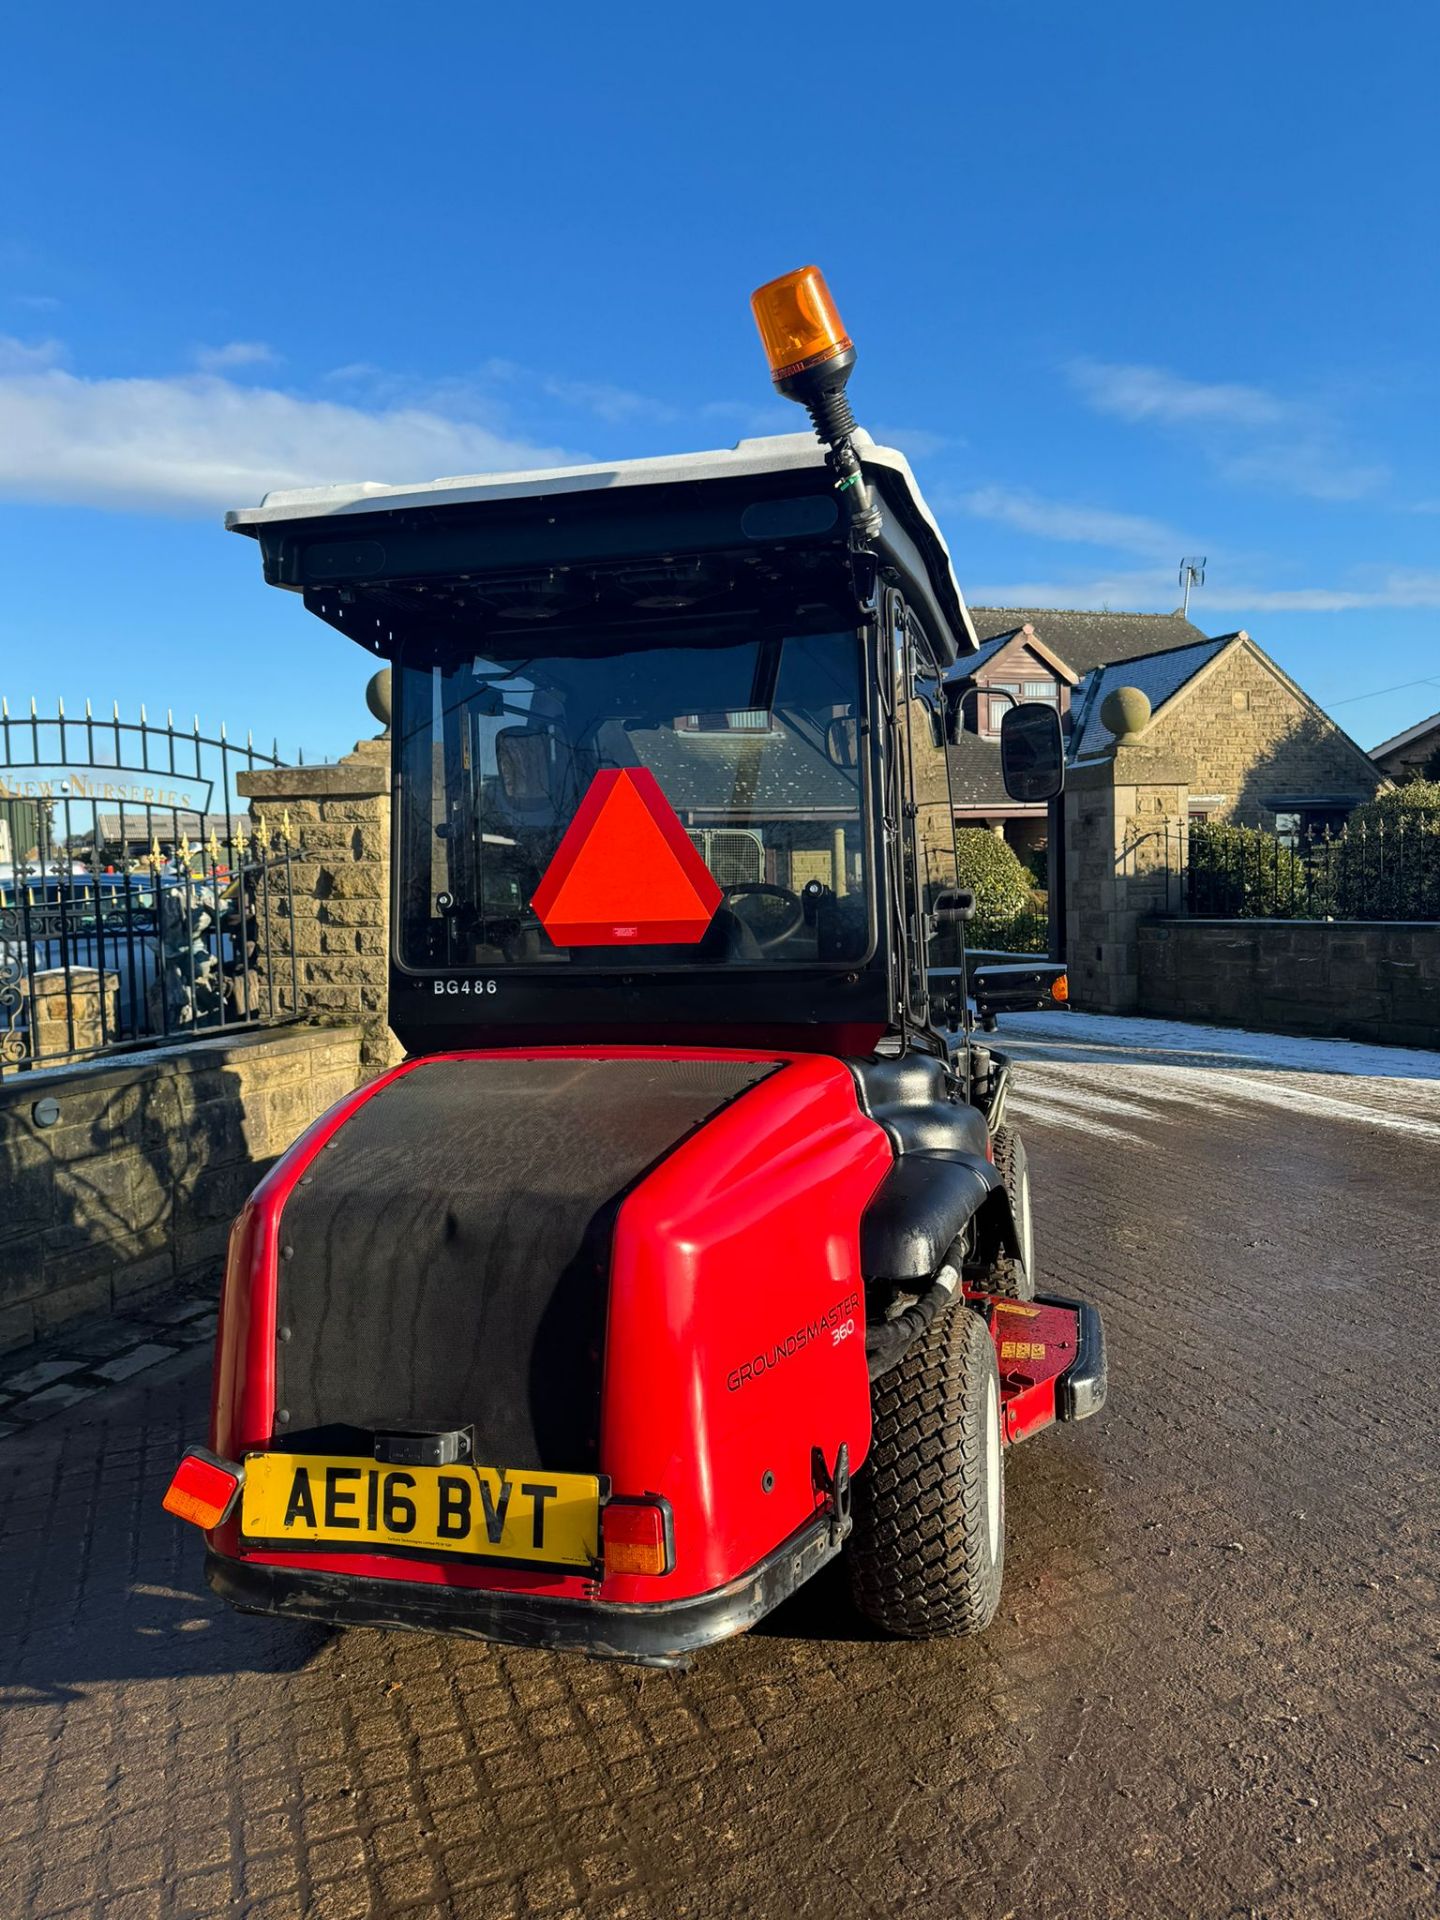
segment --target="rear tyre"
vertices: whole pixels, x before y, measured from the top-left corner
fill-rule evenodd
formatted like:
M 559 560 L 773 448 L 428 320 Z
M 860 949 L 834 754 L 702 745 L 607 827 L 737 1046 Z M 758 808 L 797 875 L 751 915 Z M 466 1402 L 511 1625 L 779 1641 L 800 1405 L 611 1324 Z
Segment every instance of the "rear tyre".
M 1018 1258 L 1007 1252 L 998 1256 L 989 1270 L 975 1281 L 984 1290 L 1010 1299 L 1032 1300 L 1036 1291 L 1030 1178 L 1026 1150 L 1020 1133 L 1003 1125 L 992 1136 L 993 1163 L 1002 1176 L 1021 1243 L 1021 1253 Z
M 898 1636 L 921 1638 L 977 1633 L 989 1624 L 999 1603 L 1004 1559 L 1004 1496 L 998 1370 L 993 1342 L 984 1318 L 969 1308 L 958 1306 L 938 1317 L 898 1367 L 875 1383 L 872 1442 L 868 1459 L 851 1486 L 854 1526 L 846 1548 L 853 1600 L 870 1622 Z

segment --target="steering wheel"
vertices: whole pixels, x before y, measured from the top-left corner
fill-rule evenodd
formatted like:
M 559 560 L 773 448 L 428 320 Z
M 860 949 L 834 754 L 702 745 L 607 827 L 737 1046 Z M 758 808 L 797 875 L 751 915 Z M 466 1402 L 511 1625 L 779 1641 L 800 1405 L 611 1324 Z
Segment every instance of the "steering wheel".
M 738 896 L 763 896 L 781 899 L 789 909 L 789 915 L 778 930 L 764 936 L 747 920 L 740 916 L 761 952 L 770 952 L 791 938 L 804 924 L 804 907 L 800 896 L 790 889 L 769 883 L 740 883 L 723 888 L 723 897 L 725 904 Z

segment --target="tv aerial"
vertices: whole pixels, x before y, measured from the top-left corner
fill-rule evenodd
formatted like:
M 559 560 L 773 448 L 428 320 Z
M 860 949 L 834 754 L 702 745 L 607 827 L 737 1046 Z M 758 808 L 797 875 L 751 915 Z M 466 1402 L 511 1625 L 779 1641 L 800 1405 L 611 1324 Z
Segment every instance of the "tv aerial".
M 1182 616 L 1188 617 L 1188 608 L 1192 587 L 1204 585 L 1207 556 L 1186 556 L 1180 561 L 1179 582 L 1183 590 Z

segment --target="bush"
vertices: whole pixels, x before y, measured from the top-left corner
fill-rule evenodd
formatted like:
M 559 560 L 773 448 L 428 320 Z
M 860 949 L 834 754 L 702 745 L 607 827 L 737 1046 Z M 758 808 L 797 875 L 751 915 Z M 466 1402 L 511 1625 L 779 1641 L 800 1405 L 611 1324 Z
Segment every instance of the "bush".
M 1049 880 L 1049 860 L 1048 851 L 1044 846 L 1036 848 L 1029 848 L 1017 855 L 1030 877 L 1032 889 L 1042 893 L 1047 889 Z
M 984 828 L 962 827 L 956 833 L 960 885 L 975 891 L 976 913 L 966 932 L 967 945 L 974 947 L 1009 947 L 1023 951 L 1033 945 L 1035 916 L 1031 876 L 1012 848 L 1000 837 Z
M 1266 830 L 1207 822 L 1193 822 L 1189 831 L 1188 903 L 1191 913 L 1222 918 L 1259 918 L 1304 919 L 1322 917 L 1327 908 L 1316 896 L 1311 873 L 1302 857 Z
M 1420 920 L 1440 917 L 1440 782 L 1416 778 L 1355 809 L 1343 834 L 1324 855 L 1330 911 L 1336 918 Z
M 1397 787 L 1382 793 L 1356 809 L 1347 823 L 1347 832 L 1415 825 L 1440 833 L 1440 780 L 1413 776 Z

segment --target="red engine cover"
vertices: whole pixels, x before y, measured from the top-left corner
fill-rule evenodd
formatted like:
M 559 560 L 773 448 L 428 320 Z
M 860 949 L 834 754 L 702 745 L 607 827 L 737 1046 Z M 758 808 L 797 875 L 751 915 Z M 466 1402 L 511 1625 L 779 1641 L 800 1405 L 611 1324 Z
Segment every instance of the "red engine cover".
M 664 1578 L 629 1576 L 605 1581 L 604 1596 L 618 1600 L 676 1598 L 718 1587 L 756 1563 L 816 1511 L 810 1452 L 819 1445 L 831 1467 L 843 1442 L 853 1469 L 869 1450 L 870 1412 L 858 1243 L 859 1217 L 892 1161 L 883 1129 L 860 1113 L 851 1074 L 834 1059 L 801 1057 L 736 1100 L 667 1158 L 626 1200 L 619 1215 L 614 1246 L 602 1411 L 601 1462 L 619 1490 L 664 1493 L 675 1509 L 676 1567 Z
M 552 1051 L 592 1058 L 676 1057 L 777 1059 L 786 1063 L 685 1140 L 626 1197 L 614 1234 L 603 1384 L 600 1465 L 617 1492 L 664 1494 L 675 1512 L 675 1567 L 665 1576 L 611 1575 L 600 1584 L 599 1596 L 614 1601 L 671 1601 L 722 1586 L 760 1561 L 816 1511 L 811 1450 L 821 1448 L 830 1467 L 843 1443 L 855 1469 L 869 1450 L 870 1412 L 858 1243 L 860 1215 L 892 1162 L 888 1137 L 858 1107 L 853 1079 L 840 1062 L 821 1055 L 740 1054 L 711 1049 L 569 1048 Z M 355 1093 L 314 1124 L 266 1176 L 232 1230 L 217 1347 L 211 1445 L 230 1460 L 269 1445 L 273 1429 L 277 1227 L 283 1204 L 315 1152 L 378 1087 L 422 1063 L 410 1063 Z M 349 1574 L 557 1595 L 594 1594 L 594 1585 L 569 1577 L 489 1567 L 441 1555 L 433 1561 L 379 1554 L 247 1551 L 232 1519 L 213 1538 L 222 1553 Z

